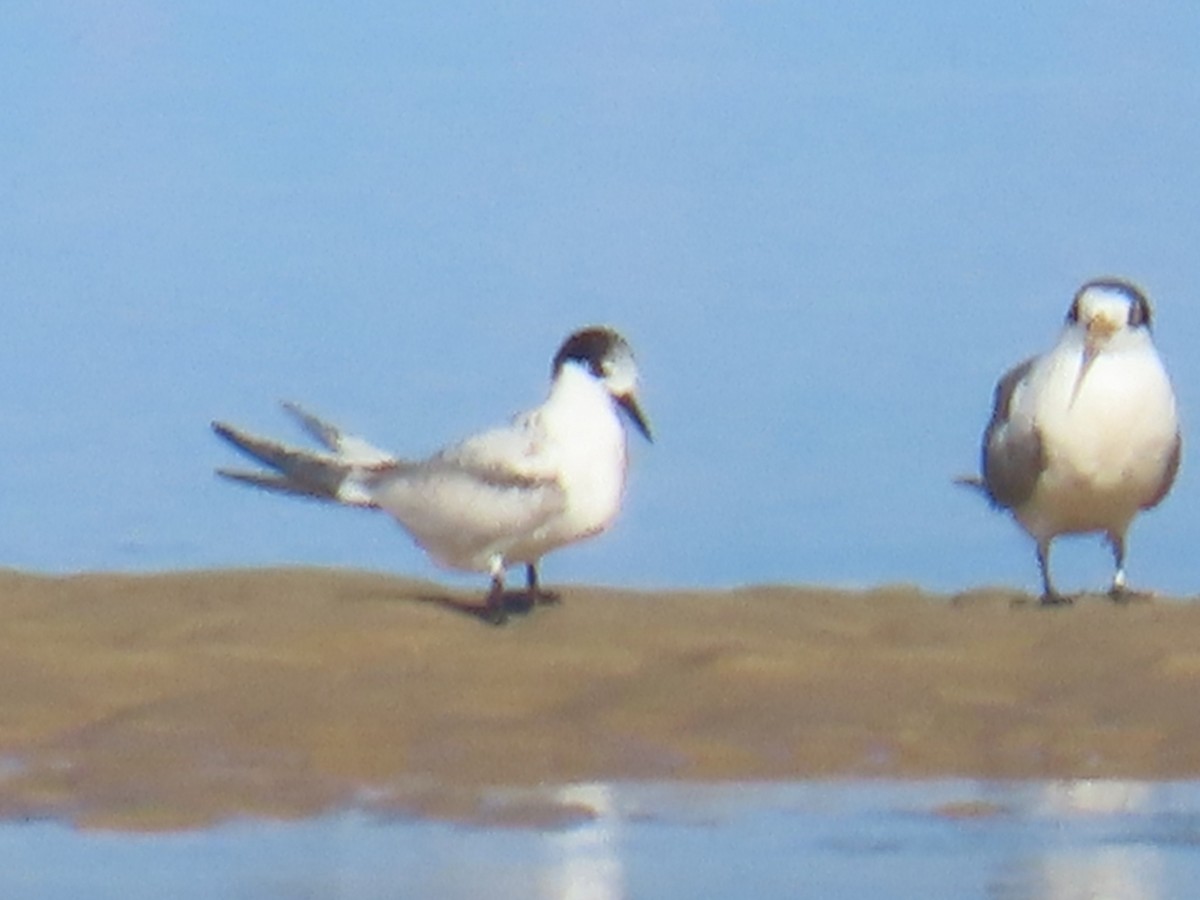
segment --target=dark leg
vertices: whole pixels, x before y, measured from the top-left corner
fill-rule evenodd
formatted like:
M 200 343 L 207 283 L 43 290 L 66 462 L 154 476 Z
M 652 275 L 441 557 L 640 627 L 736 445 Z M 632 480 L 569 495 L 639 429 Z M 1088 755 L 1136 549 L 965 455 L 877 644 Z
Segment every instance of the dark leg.
M 494 625 L 504 625 L 507 620 L 507 612 L 505 604 L 503 571 L 493 575 L 482 618 L 488 623 Z
M 536 563 L 530 563 L 526 565 L 527 588 L 528 596 L 532 604 L 554 604 L 560 602 L 558 594 L 551 591 L 542 591 L 540 587 Z
M 1072 599 L 1057 592 L 1052 583 L 1049 570 L 1050 540 L 1038 540 L 1037 549 L 1037 557 L 1043 585 L 1043 592 L 1041 598 L 1041 604 L 1047 606 L 1069 604 Z

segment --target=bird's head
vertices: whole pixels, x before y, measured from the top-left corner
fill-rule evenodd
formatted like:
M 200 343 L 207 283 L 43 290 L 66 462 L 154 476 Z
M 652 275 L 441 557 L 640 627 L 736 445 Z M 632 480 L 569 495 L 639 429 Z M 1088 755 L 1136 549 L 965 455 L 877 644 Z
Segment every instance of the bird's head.
M 1092 356 L 1104 350 L 1116 336 L 1126 331 L 1149 330 L 1152 316 L 1149 301 L 1140 289 L 1128 281 L 1114 278 L 1105 278 L 1086 282 L 1076 294 L 1067 315 L 1068 326 L 1082 329 L 1086 351 Z
M 1083 346 L 1083 357 L 1073 394 L 1077 392 L 1084 377 L 1097 357 L 1111 347 L 1136 334 L 1147 334 L 1151 326 L 1152 313 L 1148 299 L 1138 287 L 1125 280 L 1117 278 L 1102 278 L 1087 282 L 1078 290 L 1067 313 L 1067 328 L 1080 330 Z
M 595 378 L 601 382 L 620 408 L 624 410 L 637 428 L 648 441 L 652 441 L 650 428 L 637 400 L 638 372 L 632 351 L 623 337 L 613 329 L 601 326 L 592 326 L 575 331 L 564 342 L 553 360 L 552 375 L 556 377 L 564 364 L 571 362 L 582 366 Z

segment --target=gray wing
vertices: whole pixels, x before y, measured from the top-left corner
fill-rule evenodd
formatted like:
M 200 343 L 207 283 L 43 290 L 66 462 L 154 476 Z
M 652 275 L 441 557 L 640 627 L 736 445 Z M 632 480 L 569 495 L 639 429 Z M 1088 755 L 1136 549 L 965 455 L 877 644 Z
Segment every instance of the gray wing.
M 1156 492 L 1141 508 L 1150 509 L 1158 505 L 1165 497 L 1174 483 L 1180 465 L 1182 444 L 1181 434 L 1177 431 L 1172 449 L 1167 462 L 1159 488 Z
M 367 484 L 378 505 L 398 519 L 421 545 L 442 560 L 467 569 L 482 553 L 507 552 L 509 547 L 533 535 L 566 508 L 566 496 L 558 477 L 557 461 L 545 445 L 535 420 L 520 420 L 512 425 L 474 436 L 404 470 L 381 468 L 372 473 Z
M 536 414 L 529 414 L 517 418 L 509 425 L 479 434 L 447 448 L 428 460 L 424 465 L 435 471 L 461 471 L 491 487 L 532 490 L 545 489 L 561 494 L 556 461 L 548 450 Z
M 990 499 L 996 506 L 1010 508 L 1021 505 L 1031 496 L 1045 467 L 1044 451 L 1040 432 L 1032 422 L 1012 422 L 1011 409 L 1014 394 L 1029 373 L 1036 360 L 1035 356 L 1013 368 L 1001 378 L 995 390 L 992 416 L 985 430 L 982 445 L 982 462 L 983 484 Z

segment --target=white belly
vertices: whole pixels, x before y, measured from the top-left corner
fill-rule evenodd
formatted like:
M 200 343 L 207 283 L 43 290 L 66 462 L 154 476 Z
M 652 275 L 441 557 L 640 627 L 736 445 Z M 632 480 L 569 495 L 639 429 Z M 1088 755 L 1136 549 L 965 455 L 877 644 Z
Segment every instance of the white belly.
M 1073 395 L 1078 365 L 1065 360 L 1047 367 L 1033 418 L 1041 435 L 1045 468 L 1031 497 L 1015 511 L 1018 519 L 1034 536 L 1047 537 L 1062 533 L 1108 531 L 1122 535 L 1137 512 L 1160 492 L 1174 449 L 1178 426 L 1173 390 L 1156 354 L 1149 352 L 1098 356 Z

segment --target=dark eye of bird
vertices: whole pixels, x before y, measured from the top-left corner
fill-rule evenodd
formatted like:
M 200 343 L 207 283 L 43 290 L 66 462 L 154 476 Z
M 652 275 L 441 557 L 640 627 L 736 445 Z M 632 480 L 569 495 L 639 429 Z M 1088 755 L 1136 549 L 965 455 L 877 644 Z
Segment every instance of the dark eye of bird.
M 1148 302 L 1145 297 L 1139 295 L 1130 307 L 1128 317 L 1128 323 L 1130 327 L 1149 326 L 1151 318 L 1151 313 Z
M 1079 316 L 1079 300 L 1076 296 L 1067 314 L 1066 319 L 1068 323 L 1074 323 L 1078 322 Z

